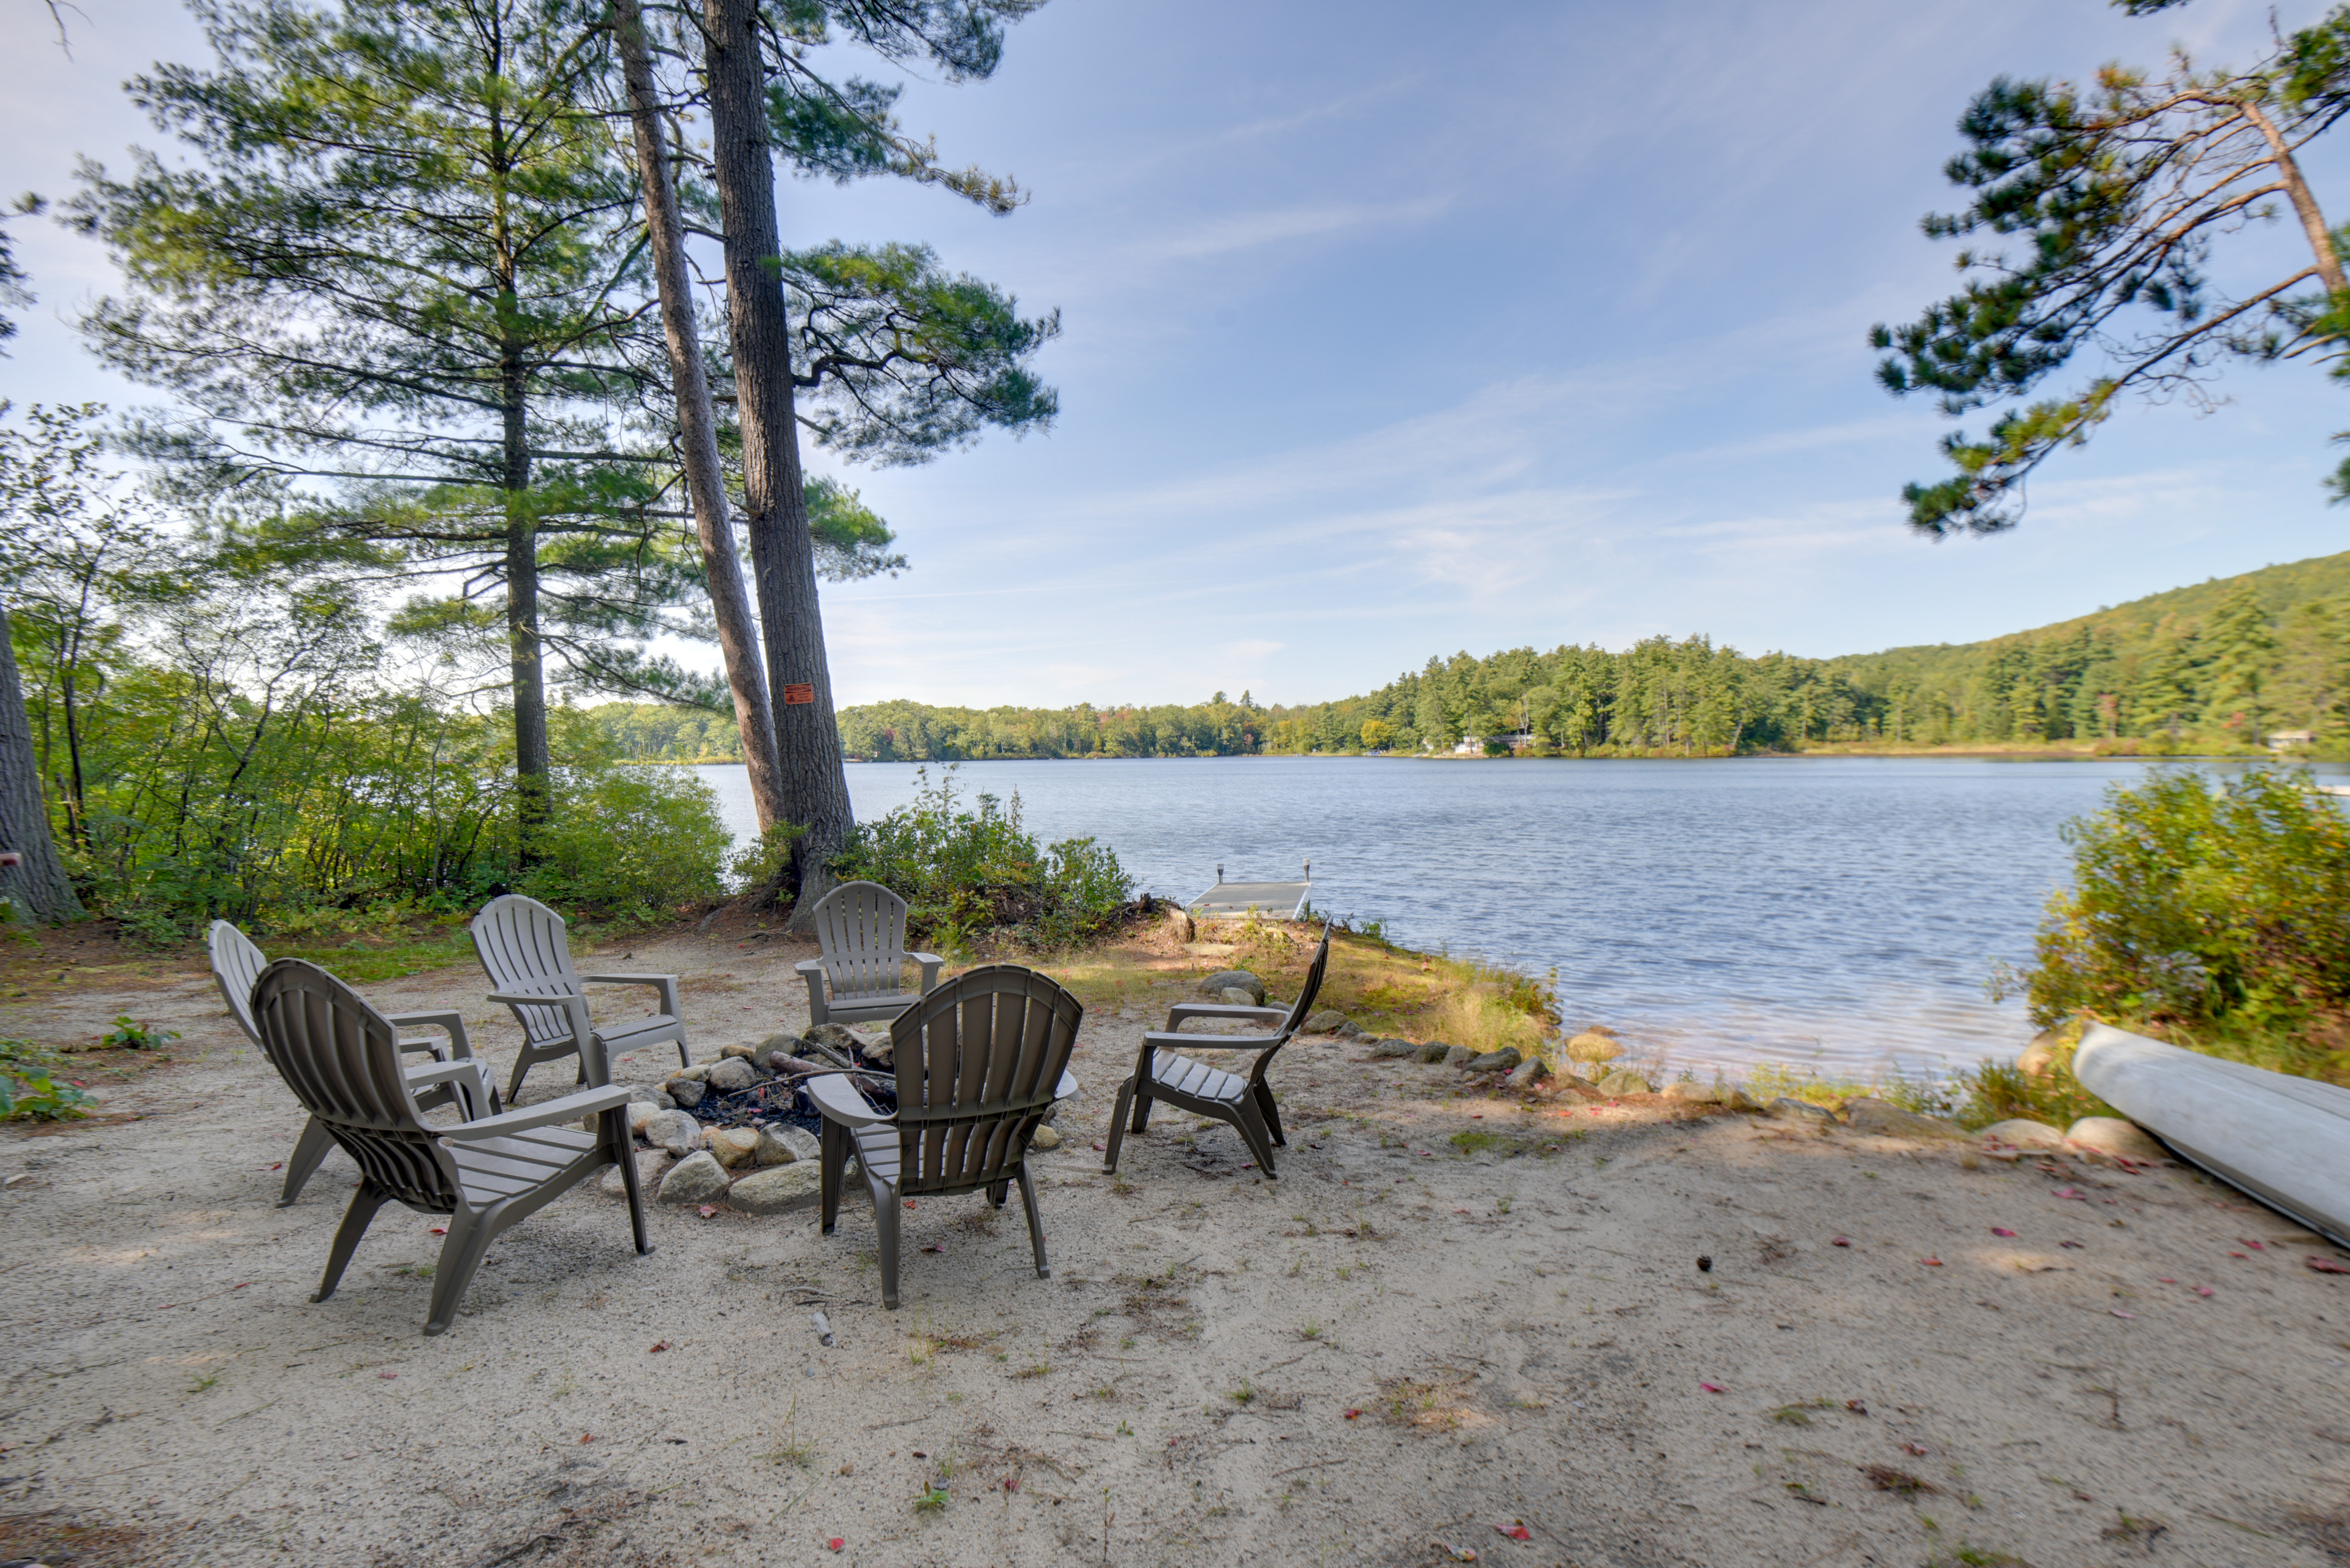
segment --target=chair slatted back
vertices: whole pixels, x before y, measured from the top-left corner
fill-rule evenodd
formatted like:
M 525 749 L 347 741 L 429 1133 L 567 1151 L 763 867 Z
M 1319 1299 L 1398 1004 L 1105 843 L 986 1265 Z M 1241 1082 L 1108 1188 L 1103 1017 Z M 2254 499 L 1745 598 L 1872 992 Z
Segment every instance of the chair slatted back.
M 1297 1033 L 1310 1013 L 1326 972 L 1332 927 L 1326 923 L 1316 952 L 1309 965 L 1296 999 L 1279 1033 L 1284 1042 Z
M 421 1122 L 411 1101 L 392 1024 L 341 981 L 307 961 L 282 958 L 263 969 L 252 990 L 258 1044 L 296 1097 L 366 1175 L 395 1199 L 418 1209 L 444 1213 L 453 1211 L 461 1197 L 457 1170 L 432 1128 Z
M 813 914 L 831 995 L 843 1003 L 865 996 L 887 996 L 905 991 L 907 903 L 888 888 L 868 880 L 840 883 L 821 899 Z
M 1075 996 L 1045 975 L 1015 965 L 987 965 L 938 986 L 892 1025 L 900 1149 L 899 1192 L 961 1191 L 1007 1179 L 1024 1157 L 1030 1139 L 1052 1105 L 1085 1011 Z
M 234 926 L 224 920 L 214 920 L 208 932 L 211 966 L 219 991 L 231 1013 L 249 1038 L 260 1044 L 251 997 L 253 984 L 268 961 L 262 950 Z
M 506 895 L 490 901 L 473 920 L 470 930 L 477 956 L 495 992 L 574 997 L 584 992 L 568 950 L 567 922 L 549 907 L 522 895 Z M 531 1044 L 572 1038 L 572 1025 L 565 1008 L 524 1006 L 515 1009 Z

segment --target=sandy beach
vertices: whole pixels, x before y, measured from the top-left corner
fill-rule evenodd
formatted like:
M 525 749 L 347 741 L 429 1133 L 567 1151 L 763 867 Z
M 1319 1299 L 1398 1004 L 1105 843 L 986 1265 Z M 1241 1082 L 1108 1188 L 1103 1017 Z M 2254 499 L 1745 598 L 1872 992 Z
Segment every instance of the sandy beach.
M 1094 1152 L 1140 1031 L 1182 986 L 1087 1015 L 1062 1150 L 1036 1156 L 1053 1277 L 1035 1277 L 1017 1207 L 927 1199 L 904 1216 L 904 1309 L 880 1308 L 870 1207 L 856 1193 L 829 1240 L 810 1210 L 766 1218 L 655 1207 L 653 1256 L 630 1251 L 623 1205 L 586 1186 L 500 1240 L 448 1335 L 421 1337 L 434 1220 L 388 1208 L 332 1301 L 308 1303 L 354 1173 L 338 1152 L 292 1209 L 271 1207 L 302 1114 L 200 979 L 180 970 L 10 1002 L 0 1031 L 65 1044 L 128 1011 L 181 1033 L 171 1064 L 113 1082 L 93 1120 L 0 1129 L 10 1355 L 0 1407 L 0 1556 L 103 1564 L 743 1564 L 828 1560 L 875 1564 L 1482 1563 L 1513 1564 L 2333 1563 L 2350 1554 L 2350 1278 L 2309 1267 L 2335 1251 L 2191 1170 L 1982 1156 L 1962 1141 L 1891 1139 L 1567 1089 L 1523 1099 L 1320 1036 L 1292 1047 L 1274 1068 L 1292 1145 L 1268 1181 L 1229 1128 L 1161 1112 L 1110 1179 Z M 598 955 L 681 974 L 697 1056 L 806 1021 L 789 942 L 675 935 Z M 464 1004 L 479 1046 L 504 1065 L 516 1035 L 473 971 L 454 967 L 365 989 L 385 1008 Z M 615 1073 L 650 1085 L 675 1063 L 648 1050 Z M 559 1093 L 564 1073 L 542 1069 L 525 1100 Z

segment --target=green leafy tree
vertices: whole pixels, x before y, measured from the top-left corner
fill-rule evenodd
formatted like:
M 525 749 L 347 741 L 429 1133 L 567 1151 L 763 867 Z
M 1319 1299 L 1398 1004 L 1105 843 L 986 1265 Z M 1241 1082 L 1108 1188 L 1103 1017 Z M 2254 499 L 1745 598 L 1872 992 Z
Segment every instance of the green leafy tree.
M 803 0 L 785 9 L 763 10 L 755 0 L 705 0 L 701 17 L 702 91 L 713 122 L 709 172 L 723 228 L 729 355 L 743 453 L 743 506 L 774 699 L 779 763 L 795 839 L 791 873 L 805 912 L 823 890 L 854 826 L 823 636 L 816 555 L 799 450 L 801 424 L 845 454 L 876 462 L 915 462 L 968 441 L 988 425 L 1020 432 L 1049 427 L 1057 401 L 1028 369 L 1035 353 L 1058 331 L 1057 316 L 1022 319 L 1013 300 L 977 280 L 945 274 L 923 246 L 785 248 L 776 207 L 774 162 L 780 158 L 799 175 L 844 182 L 883 174 L 940 186 L 1000 214 L 1020 203 L 1018 190 L 975 169 L 948 169 L 931 146 L 906 137 L 892 114 L 896 89 L 818 70 L 823 45 L 852 43 L 889 61 L 921 59 L 951 80 L 984 79 L 1000 63 L 1004 29 L 1042 0 Z
M 236 496 L 246 519 L 277 505 L 258 536 L 284 548 L 340 553 L 354 572 L 432 575 L 459 587 L 410 611 L 407 630 L 489 631 L 476 601 L 496 596 L 525 840 L 546 816 L 548 658 L 550 649 L 586 682 L 628 687 L 636 674 L 625 644 L 661 628 L 660 612 L 698 592 L 692 552 L 648 506 L 666 454 L 629 444 L 623 420 L 652 383 L 634 176 L 598 105 L 609 66 L 601 8 L 578 0 L 347 0 L 320 10 L 293 0 L 196 1 L 218 68 L 166 66 L 130 83 L 131 97 L 182 143 L 184 163 L 142 153 L 125 179 L 89 165 L 76 215 L 115 253 L 129 289 L 89 313 L 84 327 L 100 357 L 134 378 L 172 389 L 202 416 L 195 425 L 146 430 L 143 448 L 175 462 L 186 493 Z
M 2209 379 L 2227 359 L 2320 358 L 2341 374 L 2350 305 L 2336 237 L 2303 169 L 2307 150 L 2350 109 L 2350 5 L 2281 38 L 2270 54 L 2245 69 L 2204 68 L 2181 53 L 2162 74 L 2108 65 L 2088 84 L 1997 79 L 1972 102 L 1959 124 L 1968 148 L 1945 166 L 1950 182 L 1970 193 L 1964 209 L 1924 219 L 1928 235 L 1968 242 L 1956 259 L 1965 286 L 1909 325 L 1873 328 L 1882 385 L 1897 395 L 1929 395 L 1950 416 L 2000 409 L 1981 438 L 1955 431 L 1941 442 L 1957 472 L 1903 489 L 1912 528 L 1932 536 L 2002 532 L 2022 516 L 2025 480 L 2056 450 L 2085 441 L 2126 395 L 2210 405 Z M 2238 290 L 2220 286 L 2209 267 L 2213 248 L 2267 221 L 2289 221 L 2300 234 L 2299 254 Z M 2082 357 L 2099 362 L 2085 382 L 2059 396 L 2012 407 Z M 2164 8 L 2170 0 L 2115 0 L 2134 15 Z M 2349 463 L 2335 479 L 2336 494 L 2350 493 Z
M 2268 613 L 2248 584 L 2232 592 L 2202 635 L 2199 647 L 2207 689 L 2202 705 L 2208 720 L 2243 740 L 2258 740 L 2265 728 L 2264 688 L 2274 663 L 2276 643 Z

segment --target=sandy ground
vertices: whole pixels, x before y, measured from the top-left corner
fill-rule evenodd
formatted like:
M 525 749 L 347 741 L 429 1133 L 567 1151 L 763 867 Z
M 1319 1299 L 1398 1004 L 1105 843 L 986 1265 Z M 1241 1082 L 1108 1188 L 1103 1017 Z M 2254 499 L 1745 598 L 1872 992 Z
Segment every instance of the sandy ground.
M 2350 1552 L 2350 1280 L 2308 1270 L 2315 1241 L 2192 1173 L 1998 1163 L 1963 1150 L 1573 1096 L 1528 1105 L 1461 1094 L 1443 1068 L 1357 1061 L 1334 1040 L 1294 1047 L 1275 1068 L 1293 1138 L 1277 1183 L 1263 1180 L 1232 1132 L 1162 1113 L 1112 1181 L 1094 1154 L 1144 1014 L 1088 1017 L 1065 1150 L 1037 1157 L 1054 1276 L 1035 1278 L 1016 1204 L 999 1217 L 979 1197 L 925 1202 L 905 1216 L 904 1311 L 879 1308 L 870 1210 L 858 1198 L 828 1241 L 810 1212 L 769 1219 L 656 1209 L 654 1256 L 632 1254 L 621 1205 L 582 1188 L 499 1241 L 450 1334 L 422 1338 L 432 1220 L 387 1209 L 332 1302 L 307 1302 L 353 1175 L 338 1153 L 291 1210 L 270 1206 L 300 1113 L 201 983 L 163 977 L 135 994 L 88 991 L 0 1012 L 0 1030 L 62 1041 L 95 1033 L 125 1005 L 183 1033 L 176 1064 L 111 1088 L 100 1121 L 0 1134 L 7 1356 L 0 1395 L 0 1558 L 68 1542 L 87 1568 L 115 1563 L 387 1564 L 806 1563 L 1484 1563 L 2324 1564 Z M 681 938 L 634 949 L 631 965 L 680 971 L 701 1050 L 805 1022 L 785 945 Z M 478 978 L 454 969 L 371 990 L 389 1007 L 478 998 Z M 500 1012 L 475 1006 L 476 1039 L 503 1062 L 515 1033 Z M 650 1050 L 619 1073 L 651 1082 L 663 1063 Z M 838 1343 L 819 1347 L 808 1314 L 822 1307 Z

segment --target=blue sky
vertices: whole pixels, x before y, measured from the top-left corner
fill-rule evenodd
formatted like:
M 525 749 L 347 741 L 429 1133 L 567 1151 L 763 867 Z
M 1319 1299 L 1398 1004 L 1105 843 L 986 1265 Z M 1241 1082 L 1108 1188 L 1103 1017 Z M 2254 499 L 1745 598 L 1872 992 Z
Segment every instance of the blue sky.
M 910 83 L 900 113 L 951 157 L 1016 174 L 1035 201 L 1000 220 L 917 188 L 785 184 L 786 242 L 913 240 L 1065 319 L 1042 364 L 1065 409 L 1051 435 L 991 441 L 917 470 L 840 471 L 899 530 L 912 572 L 826 593 L 838 698 L 1039 703 L 1197 701 L 1217 690 L 1295 702 L 1367 691 L 1433 654 L 1705 633 L 1746 650 L 1819 655 L 1985 637 L 2214 576 L 2350 547 L 2350 514 L 2322 492 L 2350 393 L 2311 367 L 2230 370 L 2217 413 L 2137 406 L 2043 472 L 2025 526 L 2003 539 L 1928 545 L 1902 527 L 1899 484 L 1940 475 L 1938 416 L 1878 391 L 1865 333 L 1948 292 L 1950 250 L 1918 236 L 1918 215 L 1951 201 L 1939 174 L 1965 102 L 1995 75 L 2081 75 L 2113 57 L 2156 65 L 2174 41 L 2214 63 L 2252 58 L 2268 26 L 2263 6 L 2214 0 L 2136 21 L 2091 0 L 1780 0 L 1779 4 L 1238 5 L 1216 0 L 1055 0 L 1013 31 L 1003 69 L 987 84 Z M 203 57 L 192 25 L 158 0 L 87 0 L 68 60 L 34 0 L 13 0 L 6 25 L 13 88 L 0 109 L 0 188 L 66 193 L 76 152 L 110 160 L 157 137 L 120 99 L 120 81 L 154 59 Z M 0 397 L 149 403 L 80 353 L 69 318 L 109 283 L 102 254 L 49 224 L 14 225 L 42 297 L 0 372 Z M 2245 235 L 2218 270 L 2251 278 L 2291 261 L 2294 239 L 2282 228 Z M 2337 149 L 2312 167 L 2320 198 L 2350 217 L 2350 164 Z M 2285 4 L 2288 28 L 2320 9 Z

